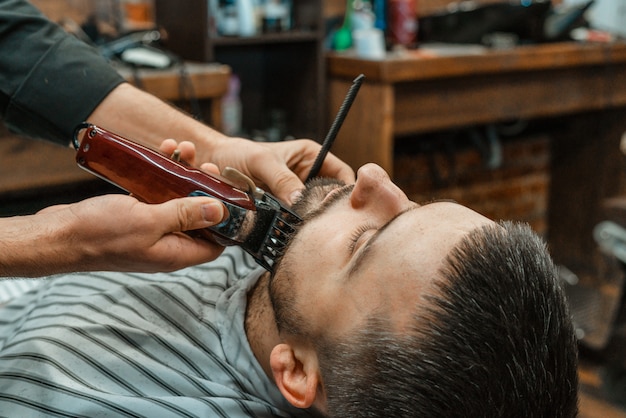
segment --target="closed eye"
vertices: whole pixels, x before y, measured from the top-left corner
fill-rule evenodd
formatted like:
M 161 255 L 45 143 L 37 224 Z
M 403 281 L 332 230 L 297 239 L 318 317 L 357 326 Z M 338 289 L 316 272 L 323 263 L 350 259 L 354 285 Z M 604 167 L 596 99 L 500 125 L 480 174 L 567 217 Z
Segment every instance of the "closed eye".
M 376 230 L 375 226 L 371 224 L 362 225 L 352 233 L 349 248 L 350 254 L 354 253 L 358 243 L 360 239 L 364 236 L 366 232 Z
M 388 228 L 399 218 L 403 215 L 409 212 L 420 208 L 420 205 L 414 204 L 396 215 L 386 223 L 380 227 L 371 227 L 371 235 L 365 230 L 360 235 L 355 242 L 353 249 L 356 252 L 351 259 L 348 274 L 349 277 L 353 277 L 363 265 L 365 260 L 370 252 L 376 241 L 384 232 Z M 356 251 L 356 246 L 359 242 L 363 242 L 365 244 L 359 247 L 359 251 Z M 364 235 L 368 235 L 366 240 Z

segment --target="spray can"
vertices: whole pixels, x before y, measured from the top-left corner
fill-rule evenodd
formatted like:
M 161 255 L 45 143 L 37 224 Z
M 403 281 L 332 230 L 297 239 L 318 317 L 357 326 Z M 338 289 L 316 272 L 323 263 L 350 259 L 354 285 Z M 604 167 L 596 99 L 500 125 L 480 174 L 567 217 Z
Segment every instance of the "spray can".
M 388 0 L 388 41 L 393 46 L 399 45 L 407 47 L 413 46 L 417 39 L 417 31 L 418 27 L 417 14 L 417 0 Z

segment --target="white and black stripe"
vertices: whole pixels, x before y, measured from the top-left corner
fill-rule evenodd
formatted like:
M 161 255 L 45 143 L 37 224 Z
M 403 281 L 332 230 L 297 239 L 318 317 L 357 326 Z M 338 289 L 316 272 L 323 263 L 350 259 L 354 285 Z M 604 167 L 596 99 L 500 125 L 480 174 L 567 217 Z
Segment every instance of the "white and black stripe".
M 308 414 L 290 407 L 256 361 L 247 342 L 243 325 L 247 291 L 260 274 L 253 260 L 236 248 L 229 248 L 216 262 L 167 274 L 152 275 L 112 273 L 75 274 L 51 278 L 0 310 L 0 416 L 71 416 L 186 417 L 291 416 Z

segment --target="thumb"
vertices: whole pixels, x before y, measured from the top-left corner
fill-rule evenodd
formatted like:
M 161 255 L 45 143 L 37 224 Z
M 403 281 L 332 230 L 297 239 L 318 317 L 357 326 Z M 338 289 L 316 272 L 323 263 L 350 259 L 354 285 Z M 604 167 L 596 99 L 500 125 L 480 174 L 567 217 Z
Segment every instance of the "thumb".
M 228 214 L 224 206 L 219 200 L 203 197 L 185 197 L 165 202 L 163 205 L 174 207 L 164 208 L 176 214 L 172 221 L 170 232 L 189 231 L 213 226 L 220 223 Z

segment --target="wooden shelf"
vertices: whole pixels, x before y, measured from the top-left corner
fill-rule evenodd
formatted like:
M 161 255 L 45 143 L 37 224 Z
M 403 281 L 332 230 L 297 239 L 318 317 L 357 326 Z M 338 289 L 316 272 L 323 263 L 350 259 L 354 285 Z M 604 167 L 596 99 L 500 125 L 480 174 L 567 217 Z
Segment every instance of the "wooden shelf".
M 445 48 L 425 47 L 396 54 L 390 53 L 382 60 L 366 60 L 349 53 L 328 53 L 327 58 L 328 71 L 335 78 L 339 77 L 352 78 L 360 73 L 365 73 L 369 80 L 387 83 L 410 82 L 421 80 L 447 79 L 468 76 L 499 74 L 506 72 L 521 72 L 546 71 L 584 66 L 602 66 L 610 63 L 626 61 L 626 43 L 620 42 L 607 44 L 591 43 L 562 42 L 538 45 L 522 46 L 507 50 L 482 49 L 482 53 L 474 47 L 456 47 L 453 55 Z
M 286 135 L 302 138 L 321 139 L 326 131 L 325 92 L 326 75 L 324 57 L 324 29 L 321 0 L 300 0 L 292 2 L 292 20 L 294 29 L 278 33 L 266 33 L 250 37 L 215 36 L 215 31 L 206 0 L 181 0 L 174 2 L 167 0 L 155 0 L 156 24 L 168 34 L 165 47 L 186 60 L 206 62 L 217 62 L 228 65 L 241 81 L 241 91 L 243 135 L 251 137 L 254 133 L 268 128 L 270 116 L 278 111 L 285 115 Z

